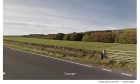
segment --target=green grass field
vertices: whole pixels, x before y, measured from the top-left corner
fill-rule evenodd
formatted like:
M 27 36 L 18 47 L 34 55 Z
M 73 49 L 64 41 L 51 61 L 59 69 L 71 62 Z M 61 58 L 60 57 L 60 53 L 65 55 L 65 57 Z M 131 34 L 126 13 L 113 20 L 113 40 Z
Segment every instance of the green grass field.
M 135 28 L 131 28 L 127 29 L 120 29 L 121 32 L 137 32 L 137 29 Z
M 95 66 L 109 68 L 111 69 L 123 71 L 134 74 L 136 73 L 136 63 L 129 63 L 125 62 L 127 63 L 121 61 L 120 59 L 119 62 L 115 62 L 110 59 L 103 59 L 103 60 L 101 59 L 86 57 L 87 56 L 83 57 L 76 56 L 74 57 L 68 54 L 60 53 L 56 51 L 50 50 L 52 51 L 44 50 L 40 50 L 40 49 L 29 46 L 23 46 L 22 43 L 18 43 L 20 44 L 16 43 L 18 42 L 10 43 L 10 41 L 4 41 L 4 46 L 7 46 L 15 48 L 21 50 L 35 53 L 44 55 L 48 55 L 54 57 L 62 59 L 76 62 L 84 64 L 87 64 Z M 136 51 L 136 44 L 126 44 L 112 43 L 108 43 L 94 42 L 90 42 L 74 41 L 67 41 L 55 40 L 41 39 L 33 38 L 17 37 L 4 37 L 4 40 L 8 40 L 22 42 L 34 43 L 39 44 L 50 45 L 57 46 L 61 46 L 77 48 L 87 49 L 96 50 L 110 49 L 117 50 L 132 51 Z M 135 56 L 137 55 L 132 55 Z
M 116 50 L 131 51 L 136 51 L 136 44 L 127 44 L 113 43 L 109 43 L 95 42 L 90 42 L 76 41 L 68 41 L 54 40 L 42 39 L 32 38 L 18 37 L 4 37 L 4 40 L 9 40 L 23 42 L 33 43 L 40 44 L 48 45 L 61 46 L 67 47 L 80 48 L 84 49 L 97 50 L 109 49 Z

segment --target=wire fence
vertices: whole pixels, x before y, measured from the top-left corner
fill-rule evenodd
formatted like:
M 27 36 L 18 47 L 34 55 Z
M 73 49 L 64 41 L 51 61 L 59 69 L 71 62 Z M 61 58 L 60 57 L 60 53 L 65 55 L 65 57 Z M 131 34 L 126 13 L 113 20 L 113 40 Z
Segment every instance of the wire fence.
M 136 51 L 126 51 L 118 50 L 114 50 L 106 49 L 106 56 L 110 59 L 117 61 L 126 62 L 133 63 L 137 63 L 137 60 Z

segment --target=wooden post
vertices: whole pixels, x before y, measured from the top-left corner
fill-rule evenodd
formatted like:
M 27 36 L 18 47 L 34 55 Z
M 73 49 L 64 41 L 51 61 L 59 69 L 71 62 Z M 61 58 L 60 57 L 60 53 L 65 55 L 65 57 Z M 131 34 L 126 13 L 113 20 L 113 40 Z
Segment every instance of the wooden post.
M 104 49 L 102 53 L 103 53 L 103 58 L 107 58 L 107 53 L 105 49 Z

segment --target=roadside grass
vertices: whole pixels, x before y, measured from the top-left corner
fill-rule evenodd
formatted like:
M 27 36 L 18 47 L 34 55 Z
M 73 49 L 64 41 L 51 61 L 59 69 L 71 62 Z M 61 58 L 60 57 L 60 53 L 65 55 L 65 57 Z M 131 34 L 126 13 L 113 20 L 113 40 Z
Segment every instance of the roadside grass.
M 93 66 L 104 68 L 108 68 L 110 69 L 123 71 L 133 74 L 137 73 L 136 72 L 136 64 L 134 64 L 122 62 L 121 61 L 116 63 L 115 61 L 108 59 L 102 59 L 104 60 L 96 58 L 92 57 L 93 58 L 89 57 L 84 56 L 86 57 L 84 57 L 71 55 L 72 54 L 68 54 L 57 51 L 47 49 L 47 48 L 42 50 L 37 48 L 34 48 L 30 46 L 24 46 L 23 44 L 15 43 L 17 42 L 13 43 L 9 43 L 5 41 L 4 42 L 4 46 L 7 46 L 21 50 L 30 52 L 44 55 L 49 56 L 50 56 L 66 60 L 80 63 L 85 64 L 87 64 Z
M 10 40 L 14 41 L 25 42 L 39 44 L 50 45 L 57 46 L 70 47 L 82 49 L 93 50 L 99 50 L 101 51 L 105 49 L 119 50 L 128 51 L 136 51 L 136 44 L 127 44 L 113 43 L 109 43 L 95 42 L 91 42 L 75 41 L 68 41 L 56 40 L 40 39 L 34 38 L 18 37 L 4 37 L 4 40 Z

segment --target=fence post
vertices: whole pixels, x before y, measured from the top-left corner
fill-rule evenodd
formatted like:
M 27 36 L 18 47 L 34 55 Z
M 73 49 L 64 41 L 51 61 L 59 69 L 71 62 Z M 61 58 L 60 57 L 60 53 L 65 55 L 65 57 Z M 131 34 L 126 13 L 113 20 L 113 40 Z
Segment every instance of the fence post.
M 105 48 L 102 52 L 103 54 L 103 58 L 107 58 L 107 53 Z
M 120 59 L 122 62 L 122 51 L 120 51 L 121 53 L 121 59 Z

